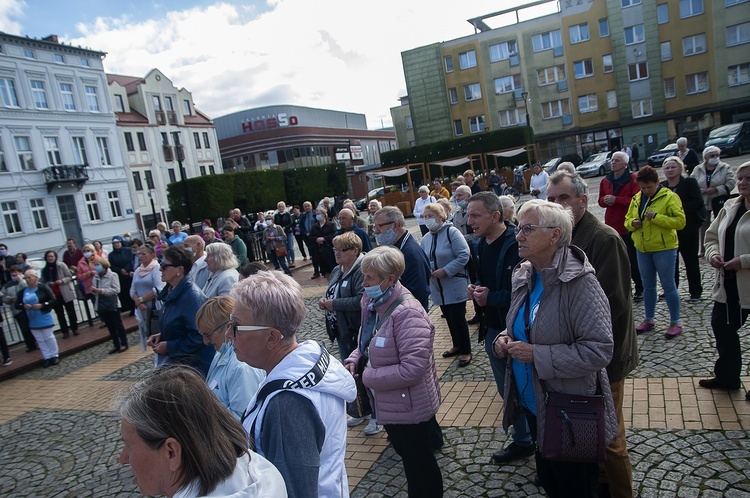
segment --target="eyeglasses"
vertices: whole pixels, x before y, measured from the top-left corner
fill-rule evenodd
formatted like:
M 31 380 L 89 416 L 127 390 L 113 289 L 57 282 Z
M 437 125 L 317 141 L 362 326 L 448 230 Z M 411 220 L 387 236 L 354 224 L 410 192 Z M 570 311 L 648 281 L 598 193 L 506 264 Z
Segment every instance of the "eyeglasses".
M 395 223 L 395 221 L 391 221 L 391 222 L 382 223 L 378 224 L 375 224 L 379 229 L 383 227 L 384 226 L 391 225 Z
M 207 334 L 205 333 L 201 333 L 201 334 L 205 340 L 210 340 L 213 334 L 214 334 L 221 329 L 226 329 L 227 325 L 229 325 L 229 321 L 223 323 L 217 327 L 211 332 Z
M 264 330 L 272 328 L 267 326 L 248 326 L 238 325 L 235 323 L 233 315 L 230 315 L 229 325 L 232 327 L 232 334 L 233 340 L 237 338 L 237 332 L 255 331 Z
M 524 236 L 528 236 L 537 229 L 553 229 L 558 227 L 546 226 L 542 226 L 530 224 L 515 227 L 515 231 L 516 235 L 522 232 Z
M 166 263 L 164 263 L 163 262 L 159 264 L 161 270 L 163 271 L 168 267 L 178 267 L 183 265 L 170 264 Z
M 354 248 L 344 248 L 346 249 L 333 248 L 333 252 L 336 253 L 340 253 L 349 251 L 353 249 Z

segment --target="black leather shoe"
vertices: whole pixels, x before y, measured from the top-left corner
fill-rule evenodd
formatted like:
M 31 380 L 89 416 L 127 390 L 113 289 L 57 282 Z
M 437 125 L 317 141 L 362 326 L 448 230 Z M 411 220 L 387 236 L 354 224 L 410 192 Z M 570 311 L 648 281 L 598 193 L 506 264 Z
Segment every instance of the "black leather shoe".
M 469 320 L 467 322 L 468 325 L 474 325 L 479 324 L 480 320 L 480 318 L 476 315 Z
M 458 366 L 460 368 L 468 366 L 471 362 L 472 358 L 471 354 L 469 358 L 465 360 L 463 359 L 459 359 Z
M 113 349 L 108 352 L 109 355 L 115 354 L 121 352 L 120 348 L 118 347 Z
M 513 442 L 504 449 L 493 454 L 492 459 L 495 464 L 502 465 L 509 463 L 515 460 L 532 456 L 535 452 L 535 448 L 533 444 L 528 446 L 520 446 Z
M 740 384 L 734 385 L 729 385 L 722 382 L 716 378 L 711 378 L 709 379 L 703 379 L 699 380 L 699 386 L 708 389 L 721 389 L 736 390 L 740 388 Z

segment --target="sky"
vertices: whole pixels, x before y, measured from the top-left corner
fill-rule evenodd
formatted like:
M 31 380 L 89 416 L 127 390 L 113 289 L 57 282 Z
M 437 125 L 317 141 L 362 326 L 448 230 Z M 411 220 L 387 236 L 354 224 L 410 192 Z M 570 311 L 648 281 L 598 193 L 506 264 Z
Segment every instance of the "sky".
M 119 0 L 0 0 L 0 32 L 39 38 L 55 33 L 60 40 L 107 53 L 104 63 L 105 72 L 144 77 L 151 68 L 158 68 L 169 77 L 177 88 L 185 88 L 192 93 L 196 107 L 213 118 L 241 110 L 270 105 L 291 104 L 366 114 L 369 129 L 392 126 L 389 108 L 399 105 L 398 98 L 407 94 L 400 52 L 426 45 L 470 35 L 475 32 L 467 19 L 526 3 L 530 0 L 449 0 L 239 0 L 218 2 L 209 0 Z M 489 26 L 497 27 L 498 22 L 488 21 Z

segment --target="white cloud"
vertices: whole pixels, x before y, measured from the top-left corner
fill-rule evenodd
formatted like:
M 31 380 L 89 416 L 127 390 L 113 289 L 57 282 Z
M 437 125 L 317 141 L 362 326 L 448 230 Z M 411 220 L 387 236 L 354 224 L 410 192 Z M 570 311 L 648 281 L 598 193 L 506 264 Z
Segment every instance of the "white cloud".
M 24 16 L 24 8 L 26 7 L 26 3 L 22 0 L 0 0 L 0 31 L 8 33 L 20 33 L 21 29 L 20 23 L 15 20 Z
M 214 117 L 251 107 L 278 104 L 294 104 L 365 113 L 370 128 L 391 124 L 389 108 L 398 104 L 396 99 L 406 93 L 400 52 L 431 43 L 472 34 L 474 29 L 464 20 L 498 9 L 498 2 L 486 0 L 458 3 L 441 0 L 382 0 L 378 2 L 353 2 L 349 0 L 269 0 L 270 11 L 259 13 L 251 8 L 222 3 L 206 7 L 170 12 L 163 18 L 139 22 L 126 18 L 99 18 L 92 24 L 75 26 L 82 36 L 68 41 L 108 53 L 104 68 L 109 72 L 143 77 L 154 66 L 170 77 L 176 86 L 190 89 L 199 108 Z

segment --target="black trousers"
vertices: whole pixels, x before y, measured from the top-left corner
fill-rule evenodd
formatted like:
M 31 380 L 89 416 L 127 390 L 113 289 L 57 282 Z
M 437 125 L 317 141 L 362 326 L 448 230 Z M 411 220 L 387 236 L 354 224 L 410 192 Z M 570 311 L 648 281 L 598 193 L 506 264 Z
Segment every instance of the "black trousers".
M 320 274 L 320 266 L 318 260 L 318 252 L 315 243 L 310 241 L 309 238 L 305 237 L 304 241 L 306 245 L 311 258 L 314 272 L 315 275 Z
M 430 421 L 414 424 L 385 424 L 384 427 L 397 454 L 401 457 L 407 482 L 409 498 L 438 498 L 443 496 L 443 483 L 442 474 L 434 454 L 431 441 L 434 437 L 434 425 L 436 421 L 434 415 Z
M 701 297 L 703 290 L 701 280 L 701 275 L 698 255 L 699 243 L 699 227 L 688 227 L 678 232 L 678 251 L 682 257 L 685 266 L 686 276 L 688 281 L 689 293 L 692 298 Z M 679 258 L 677 258 L 675 269 L 675 283 L 679 285 Z
M 439 306 L 445 318 L 451 335 L 453 347 L 458 348 L 459 354 L 464 355 L 471 354 L 471 341 L 468 326 L 466 319 L 466 301 L 458 303 L 450 304 Z
M 70 330 L 74 331 L 74 332 L 78 330 L 78 321 L 73 301 L 65 302 L 62 296 L 56 296 L 53 308 L 56 314 L 63 335 L 67 336 Z M 66 322 L 65 312 L 67 313 L 68 318 Z
M 537 474 L 544 489 L 551 498 L 598 498 L 598 486 L 599 468 L 597 463 L 585 463 L 556 461 L 544 459 L 537 448 L 535 456 Z M 537 442 L 537 417 L 528 412 L 526 413 L 533 441 Z
M 130 312 L 134 311 L 135 307 L 135 304 L 130 295 L 130 290 L 132 283 L 132 277 L 123 275 L 119 273 L 117 273 L 119 279 L 120 287 L 120 292 L 118 295 L 121 307 L 123 312 L 127 311 Z
M 9 350 L 5 336 L 2 326 L 0 326 L 0 351 L 2 354 L 4 362 L 10 359 Z
M 740 378 L 742 367 L 742 354 L 738 332 L 747 320 L 750 310 L 746 309 L 741 309 L 738 294 L 737 283 L 735 279 L 725 279 L 725 287 L 727 295 L 727 303 L 714 302 L 711 319 L 711 324 L 719 356 L 715 363 L 714 374 L 721 383 L 731 388 L 739 388 L 741 384 Z
M 128 342 L 126 332 L 123 325 L 119 311 L 99 311 L 99 315 L 100 317 L 107 327 L 115 348 L 128 347 Z
M 643 293 L 643 285 L 638 265 L 636 249 L 632 240 L 632 233 L 627 232 L 621 235 L 621 237 L 626 246 L 630 264 L 631 278 L 634 283 L 636 293 Z
M 303 257 L 303 258 L 308 256 L 307 255 L 305 249 L 305 240 L 306 240 L 304 236 L 300 234 L 301 235 L 296 235 L 294 236 L 297 242 L 297 244 L 301 253 Z
M 21 311 L 23 312 L 14 315 L 14 317 L 18 326 L 21 331 L 27 350 L 32 351 L 37 349 L 36 341 L 33 335 L 30 330 L 29 326 L 28 317 L 25 312 Z

